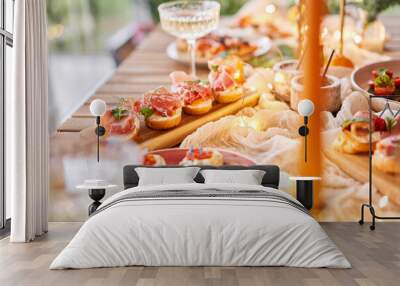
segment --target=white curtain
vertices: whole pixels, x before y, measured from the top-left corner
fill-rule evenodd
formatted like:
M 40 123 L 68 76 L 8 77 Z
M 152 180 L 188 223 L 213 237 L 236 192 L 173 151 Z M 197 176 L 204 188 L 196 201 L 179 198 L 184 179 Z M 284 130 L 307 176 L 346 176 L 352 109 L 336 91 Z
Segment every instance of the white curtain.
M 48 82 L 47 63 L 47 45 L 46 0 L 15 0 L 14 49 L 13 91 L 10 98 L 6 98 L 7 109 L 6 114 L 6 185 L 11 191 L 11 233 L 10 242 L 27 242 L 32 240 L 46 232 L 48 227 L 48 216 L 47 211 L 49 183 L 48 170 Z

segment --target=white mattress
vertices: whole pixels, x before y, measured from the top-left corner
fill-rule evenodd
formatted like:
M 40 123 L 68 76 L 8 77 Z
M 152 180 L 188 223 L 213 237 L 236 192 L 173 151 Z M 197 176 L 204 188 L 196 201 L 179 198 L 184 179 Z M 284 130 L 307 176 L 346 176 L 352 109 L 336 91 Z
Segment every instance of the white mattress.
M 278 266 L 350 268 L 350 264 L 320 226 L 311 216 L 292 205 L 283 203 L 277 200 L 266 200 L 261 198 L 231 197 L 187 197 L 155 198 L 126 200 L 130 195 L 148 191 L 185 190 L 204 192 L 208 190 L 224 191 L 253 190 L 262 191 L 297 202 L 281 191 L 260 186 L 217 184 L 182 184 L 133 188 L 119 193 L 106 200 L 102 205 L 99 212 L 87 220 L 73 239 L 52 263 L 49 269 L 107 267 L 125 266 L 132 265 L 159 266 Z

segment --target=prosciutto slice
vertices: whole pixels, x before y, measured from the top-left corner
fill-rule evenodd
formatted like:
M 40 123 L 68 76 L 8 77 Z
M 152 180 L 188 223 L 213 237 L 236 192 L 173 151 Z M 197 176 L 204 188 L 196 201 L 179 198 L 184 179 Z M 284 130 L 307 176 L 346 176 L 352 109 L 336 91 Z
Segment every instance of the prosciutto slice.
M 127 115 L 123 116 L 119 119 L 115 118 L 111 110 L 110 110 L 105 113 L 105 114 L 102 119 L 102 123 L 106 129 L 107 130 L 109 130 L 110 134 L 115 135 L 124 135 L 130 133 L 135 130 L 136 127 L 134 121 L 134 115 L 130 113 Z
M 182 102 L 180 96 L 174 93 L 172 93 L 162 86 L 161 88 L 154 90 L 156 91 L 149 92 L 145 94 L 142 101 L 135 102 L 133 107 L 136 112 L 138 112 L 144 107 L 149 107 L 155 112 L 161 115 L 165 116 L 169 116 L 173 115 L 176 110 L 182 107 Z

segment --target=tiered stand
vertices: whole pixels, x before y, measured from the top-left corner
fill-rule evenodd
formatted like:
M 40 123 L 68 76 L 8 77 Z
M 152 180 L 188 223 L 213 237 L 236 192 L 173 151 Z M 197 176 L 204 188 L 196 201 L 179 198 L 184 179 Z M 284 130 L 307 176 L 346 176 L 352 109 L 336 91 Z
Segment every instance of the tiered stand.
M 377 96 L 369 94 L 369 198 L 368 203 L 364 203 L 361 207 L 361 219 L 359 220 L 359 224 L 362 225 L 364 224 L 364 208 L 366 207 L 369 209 L 372 216 L 372 223 L 370 226 L 370 230 L 375 230 L 375 225 L 376 219 L 387 220 L 395 220 L 400 219 L 400 217 L 385 217 L 377 215 L 374 208 L 372 200 L 372 188 L 373 174 L 372 157 L 373 153 L 372 132 L 372 99 L 375 98 L 381 98 L 379 99 L 385 98 L 387 101 L 384 109 L 379 115 L 381 118 L 387 109 L 395 117 L 400 115 L 400 110 L 398 110 L 395 115 L 391 108 L 388 100 L 400 98 L 400 95 L 384 96 Z

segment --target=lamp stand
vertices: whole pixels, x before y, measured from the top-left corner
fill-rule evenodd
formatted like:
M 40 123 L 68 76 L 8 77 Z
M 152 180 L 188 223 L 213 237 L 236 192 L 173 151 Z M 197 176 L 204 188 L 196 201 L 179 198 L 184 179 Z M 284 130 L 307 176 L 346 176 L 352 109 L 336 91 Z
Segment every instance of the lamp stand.
M 300 135 L 304 137 L 305 148 L 304 149 L 304 154 L 305 162 L 307 162 L 307 137 L 309 133 L 309 129 L 307 125 L 308 125 L 308 118 L 306 115 L 304 118 L 304 125 L 300 127 L 298 131 Z
M 102 136 L 104 135 L 106 130 L 105 129 L 104 127 L 99 124 L 101 123 L 100 116 L 96 116 L 96 122 L 97 126 L 95 130 L 95 132 L 97 136 L 97 162 L 99 162 L 100 156 L 99 146 L 100 144 L 100 136 Z

